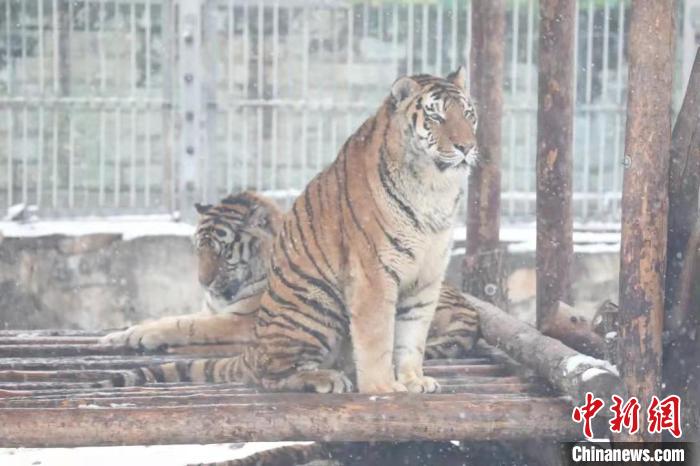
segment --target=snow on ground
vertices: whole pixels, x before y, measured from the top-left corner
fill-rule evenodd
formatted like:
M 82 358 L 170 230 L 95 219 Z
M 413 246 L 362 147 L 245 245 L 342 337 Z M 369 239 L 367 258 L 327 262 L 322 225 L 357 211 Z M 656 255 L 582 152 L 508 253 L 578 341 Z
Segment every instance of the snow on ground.
M 164 235 L 191 236 L 194 232 L 194 225 L 174 221 L 170 215 L 134 215 L 132 216 L 98 217 L 89 217 L 66 220 L 41 220 L 25 222 L 0 221 L 0 234 L 6 237 L 34 237 L 58 234 L 60 235 L 75 236 L 99 233 L 121 234 L 125 240 L 143 236 Z
M 128 466 L 183 466 L 190 463 L 213 462 L 243 458 L 257 452 L 295 443 L 291 442 L 282 442 L 278 443 L 257 443 L 209 445 L 187 445 L 107 447 L 61 448 L 42 449 L 28 448 L 7 449 L 0 447 L 0 465 L 5 466 Z
M 62 220 L 17 222 L 11 221 L 0 221 L 0 235 L 7 237 L 34 237 L 57 234 L 72 236 L 100 233 L 122 234 L 124 241 L 144 236 L 165 235 L 189 236 L 194 233 L 194 225 L 175 221 L 168 215 L 135 215 L 133 216 L 101 217 L 91 217 Z M 576 225 L 573 235 L 575 252 L 582 253 L 615 252 L 619 250 L 620 235 L 619 226 L 612 224 L 593 224 L 589 225 Z M 510 252 L 523 252 L 534 251 L 536 242 L 536 232 L 534 223 L 503 225 L 500 235 L 502 241 L 508 243 Z M 457 226 L 454 231 L 454 241 L 464 241 L 466 237 L 466 226 Z

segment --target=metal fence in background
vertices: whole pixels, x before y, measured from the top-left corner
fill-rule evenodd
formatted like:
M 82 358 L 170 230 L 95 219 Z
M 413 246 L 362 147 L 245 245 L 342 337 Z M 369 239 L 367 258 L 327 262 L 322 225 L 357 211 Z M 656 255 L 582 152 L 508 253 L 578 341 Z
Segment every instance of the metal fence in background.
M 460 64 L 469 64 L 471 18 L 469 0 L 371 1 L 327 0 L 0 0 L 0 207 L 21 203 L 38 205 L 41 216 L 189 211 L 193 200 L 211 200 L 248 187 L 288 199 L 333 158 L 347 136 L 379 105 L 393 80 L 399 75 L 423 72 L 445 75 Z M 622 0 L 580 0 L 576 25 L 577 75 L 576 87 L 574 205 L 578 220 L 609 221 L 619 219 L 626 77 L 625 40 L 629 3 Z M 530 220 L 534 214 L 536 108 L 537 100 L 537 1 L 508 0 L 503 135 L 503 215 L 508 220 Z M 683 62 L 692 41 L 679 41 L 679 62 Z M 679 34 L 689 34 L 687 21 L 679 21 Z M 680 15 L 687 15 L 690 0 L 679 4 Z

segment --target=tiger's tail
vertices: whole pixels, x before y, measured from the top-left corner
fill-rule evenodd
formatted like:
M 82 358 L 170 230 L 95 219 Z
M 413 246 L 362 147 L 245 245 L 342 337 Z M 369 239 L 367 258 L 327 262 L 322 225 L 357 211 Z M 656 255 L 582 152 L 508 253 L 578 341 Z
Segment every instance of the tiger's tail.
M 177 361 L 119 372 L 113 375 L 109 380 L 98 382 L 97 387 L 122 387 L 139 386 L 151 383 L 175 383 L 179 382 L 218 383 L 238 382 L 245 383 L 258 383 L 259 381 L 255 371 L 257 356 L 256 348 L 247 348 L 242 354 L 231 357 L 199 359 Z

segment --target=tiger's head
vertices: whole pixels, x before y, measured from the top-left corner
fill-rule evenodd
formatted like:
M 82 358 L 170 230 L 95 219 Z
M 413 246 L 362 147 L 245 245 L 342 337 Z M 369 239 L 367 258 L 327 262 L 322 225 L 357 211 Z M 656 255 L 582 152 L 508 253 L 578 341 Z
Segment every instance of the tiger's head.
M 433 164 L 441 173 L 451 169 L 464 169 L 468 171 L 478 162 L 478 153 L 476 137 L 477 116 L 474 104 L 466 93 L 466 71 L 463 66 L 443 79 L 428 75 L 418 75 L 399 78 L 392 86 L 390 98 L 394 107 L 394 120 L 403 128 L 403 132 L 407 137 L 407 152 L 415 156 L 418 163 Z
M 272 247 L 272 240 L 281 223 L 282 213 L 274 202 L 252 192 L 242 192 L 225 198 L 217 205 L 194 204 L 200 216 L 194 236 L 194 240 L 198 262 L 198 278 L 205 291 L 207 302 L 212 310 L 218 312 L 225 310 L 235 304 L 260 295 L 265 288 L 266 282 L 267 263 Z

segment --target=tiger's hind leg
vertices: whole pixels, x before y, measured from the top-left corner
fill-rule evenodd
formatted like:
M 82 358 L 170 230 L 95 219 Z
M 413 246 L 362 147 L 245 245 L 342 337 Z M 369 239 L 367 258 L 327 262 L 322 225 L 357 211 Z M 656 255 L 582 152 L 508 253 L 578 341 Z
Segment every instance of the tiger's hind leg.
M 438 303 L 431 325 L 426 346 L 425 357 L 429 359 L 454 359 L 467 357 L 472 353 L 479 337 L 479 316 L 477 311 L 468 305 L 461 291 L 443 282 Z

